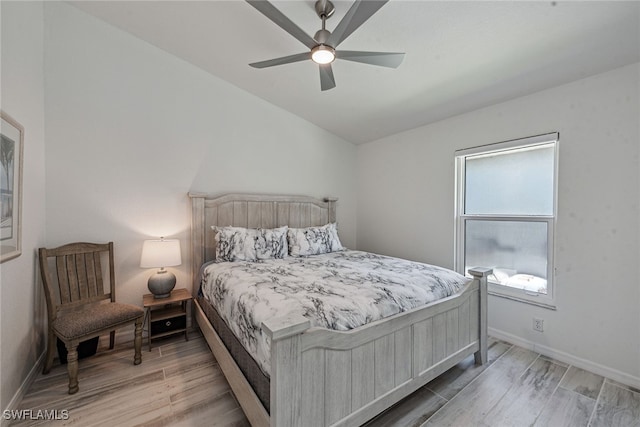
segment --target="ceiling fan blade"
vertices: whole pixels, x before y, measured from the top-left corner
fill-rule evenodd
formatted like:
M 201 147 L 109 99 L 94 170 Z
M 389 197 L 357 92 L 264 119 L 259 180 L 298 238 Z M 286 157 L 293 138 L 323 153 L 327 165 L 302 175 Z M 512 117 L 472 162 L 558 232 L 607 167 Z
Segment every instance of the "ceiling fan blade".
M 332 69 L 331 64 L 327 64 L 323 65 L 319 65 L 321 85 L 321 90 L 323 91 L 331 89 L 335 87 L 336 85 Z
M 331 34 L 327 43 L 331 46 L 335 48 L 366 21 L 382 7 L 388 0 L 356 0 L 352 6 Z
M 277 58 L 269 60 L 262 61 L 248 64 L 252 67 L 257 68 L 265 68 L 280 65 L 291 63 L 298 62 L 309 59 L 311 59 L 311 52 L 304 52 L 306 53 L 301 53 Z
M 397 68 L 403 60 L 405 53 L 381 52 L 349 51 L 336 51 L 336 58 L 357 62 L 373 65 L 391 68 Z
M 310 49 L 314 48 L 318 43 L 313 38 L 306 33 L 294 23 L 274 6 L 266 0 L 246 0 L 248 3 L 272 21 L 301 42 Z

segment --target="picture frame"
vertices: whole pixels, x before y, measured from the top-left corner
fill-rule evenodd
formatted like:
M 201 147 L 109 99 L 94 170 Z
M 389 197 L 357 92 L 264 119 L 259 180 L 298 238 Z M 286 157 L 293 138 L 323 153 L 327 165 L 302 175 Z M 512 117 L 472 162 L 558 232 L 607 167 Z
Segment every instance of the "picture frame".
M 0 109 L 1 124 L 0 136 L 0 264 L 21 255 L 22 249 L 21 245 L 22 233 L 22 179 L 24 143 L 24 128 L 14 119 Z

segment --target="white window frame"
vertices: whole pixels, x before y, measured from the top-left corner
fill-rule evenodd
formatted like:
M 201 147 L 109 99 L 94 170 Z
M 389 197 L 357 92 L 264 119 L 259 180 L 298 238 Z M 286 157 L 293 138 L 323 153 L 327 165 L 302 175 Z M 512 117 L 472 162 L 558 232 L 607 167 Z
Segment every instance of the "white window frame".
M 465 275 L 465 225 L 468 220 L 483 221 L 545 222 L 547 226 L 547 295 L 510 287 L 490 281 L 488 288 L 489 294 L 556 310 L 555 299 L 555 269 L 554 265 L 555 227 L 557 215 L 558 162 L 559 144 L 559 133 L 552 133 L 459 150 L 455 152 L 456 183 L 455 212 L 455 237 L 454 241 L 455 255 L 454 269 L 458 272 Z M 465 160 L 469 156 L 514 150 L 552 144 L 554 148 L 553 215 L 489 215 L 477 214 L 469 215 L 465 214 Z M 492 267 L 490 266 L 477 266 L 481 267 Z

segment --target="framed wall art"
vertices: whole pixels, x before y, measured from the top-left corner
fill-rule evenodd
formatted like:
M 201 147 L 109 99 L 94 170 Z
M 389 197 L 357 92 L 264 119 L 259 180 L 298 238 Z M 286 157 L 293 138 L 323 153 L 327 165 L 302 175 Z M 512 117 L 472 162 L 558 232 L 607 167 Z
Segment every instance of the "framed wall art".
M 24 129 L 20 124 L 3 111 L 0 111 L 1 119 L 0 139 L 1 137 L 0 155 L 0 263 L 18 257 L 21 253 L 22 177 Z

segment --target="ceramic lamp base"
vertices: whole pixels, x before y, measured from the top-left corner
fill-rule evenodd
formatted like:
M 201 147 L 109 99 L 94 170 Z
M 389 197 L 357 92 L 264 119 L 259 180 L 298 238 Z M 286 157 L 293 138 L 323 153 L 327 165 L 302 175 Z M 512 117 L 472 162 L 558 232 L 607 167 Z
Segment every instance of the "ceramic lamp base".
M 155 274 L 150 277 L 148 281 L 148 287 L 149 291 L 153 294 L 156 299 L 166 298 L 170 296 L 172 291 L 175 286 L 176 282 L 176 276 L 172 273 L 165 270 L 160 270 Z

